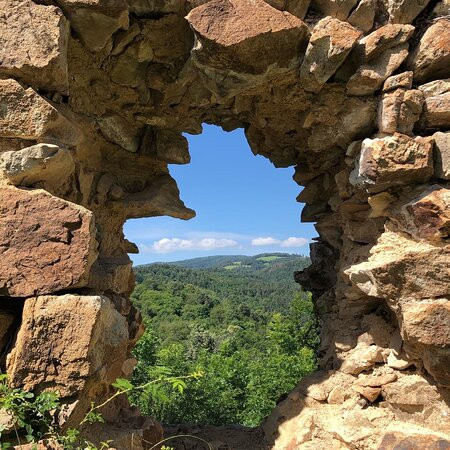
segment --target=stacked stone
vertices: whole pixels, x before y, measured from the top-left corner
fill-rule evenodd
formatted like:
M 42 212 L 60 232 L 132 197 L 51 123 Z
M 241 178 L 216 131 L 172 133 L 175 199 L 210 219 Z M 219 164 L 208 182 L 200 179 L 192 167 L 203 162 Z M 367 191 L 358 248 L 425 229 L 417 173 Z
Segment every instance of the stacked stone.
M 228 130 L 243 127 L 253 152 L 267 157 L 278 167 L 296 166 L 294 181 L 305 187 L 297 199 L 305 205 L 301 219 L 315 223 L 320 237 L 311 246 L 312 266 L 295 278 L 313 293 L 322 321 L 321 370 L 301 383 L 262 425 L 269 448 L 324 449 L 432 448 L 450 445 L 448 395 L 450 382 L 449 231 L 450 24 L 448 0 L 381 0 L 301 0 L 130 0 L 4 0 L 0 5 L 0 219 L 0 356 L 13 385 L 30 389 L 59 391 L 66 406 L 65 425 L 75 425 L 91 403 L 110 394 L 109 384 L 118 376 L 129 376 L 134 364 L 129 352 L 142 332 L 141 318 L 129 301 L 133 280 L 128 254 L 138 250 L 123 237 L 122 224 L 129 218 L 168 215 L 187 220 L 196 214 L 184 205 L 167 165 L 189 163 L 188 145 L 182 133 L 200 133 L 204 122 L 217 124 Z M 158 425 L 142 419 L 123 402 L 104 412 L 109 424 L 95 431 L 96 439 L 115 439 L 117 449 L 141 448 L 160 435 Z

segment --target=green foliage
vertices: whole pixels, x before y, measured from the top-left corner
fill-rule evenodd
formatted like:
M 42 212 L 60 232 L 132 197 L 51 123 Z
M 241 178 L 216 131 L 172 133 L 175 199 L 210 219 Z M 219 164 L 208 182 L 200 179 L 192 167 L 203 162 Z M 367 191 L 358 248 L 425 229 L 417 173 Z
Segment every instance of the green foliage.
M 20 431 L 24 431 L 26 441 L 31 442 L 38 440 L 45 436 L 51 428 L 52 424 L 53 416 L 52 412 L 59 406 L 59 401 L 56 393 L 49 392 L 45 392 L 35 395 L 34 393 L 25 391 L 19 388 L 13 388 L 9 386 L 6 374 L 0 374 L 0 408 L 6 411 L 12 415 L 15 429 Z M 0 439 L 4 430 L 0 429 Z
M 259 261 L 263 261 L 268 262 L 266 261 L 271 261 L 282 258 L 282 256 L 276 255 L 270 255 L 268 256 L 261 256 L 256 259 Z
M 101 442 L 99 447 L 83 438 L 79 429 L 69 428 L 65 433 L 61 434 L 57 427 L 53 425 L 53 419 L 61 405 L 57 395 L 51 392 L 46 392 L 36 395 L 19 388 L 10 387 L 6 375 L 0 375 L 0 409 L 4 410 L 11 416 L 16 440 L 20 447 L 22 443 L 21 436 L 29 443 L 35 444 L 40 440 L 45 439 L 60 444 L 64 450 L 105 450 L 111 447 L 112 440 Z M 190 379 L 198 380 L 203 376 L 203 372 L 197 371 L 189 375 L 175 376 L 166 376 L 172 370 L 162 367 L 156 367 L 153 373 L 159 373 L 158 377 L 138 386 L 134 385 L 127 379 L 117 379 L 113 385 L 116 389 L 115 393 L 100 404 L 91 403 L 91 407 L 79 424 L 80 429 L 85 424 L 103 423 L 104 419 L 99 410 L 118 396 L 138 391 L 143 391 L 148 398 L 152 398 L 152 392 L 156 392 L 157 386 L 162 385 L 168 386 L 180 396 L 188 386 L 186 381 Z M 0 428 L 0 450 L 9 449 L 13 444 L 2 439 L 2 433 L 6 428 Z M 151 448 L 156 448 L 161 443 L 157 443 Z
M 306 260 L 309 265 L 309 258 L 299 255 L 283 253 L 266 253 L 253 256 L 237 255 L 223 255 L 202 257 L 179 261 L 169 263 L 169 264 L 182 267 L 194 269 L 221 269 L 226 266 L 239 265 L 250 267 L 252 272 L 264 268 L 264 262 L 272 262 L 277 259 L 281 261 L 285 264 L 289 262 L 295 262 L 298 264 L 296 270 L 300 270 L 302 262 Z
M 193 269 L 171 264 L 159 264 L 135 268 L 138 284 L 132 296 L 135 304 L 141 308 L 148 329 L 134 350 L 138 363 L 133 375 L 133 383 L 140 384 L 155 377 L 159 366 L 164 366 L 174 376 L 199 370 L 205 374 L 198 382 L 182 388 L 183 394 L 164 385 L 156 392 L 134 392 L 131 397 L 144 413 L 153 416 L 166 423 L 186 422 L 216 425 L 238 423 L 248 426 L 256 426 L 271 412 L 279 398 L 294 387 L 301 378 L 315 369 L 316 359 L 315 353 L 318 342 L 318 326 L 310 294 L 303 292 L 293 280 L 292 272 L 308 265 L 309 260 L 303 257 L 279 254 L 250 257 L 213 257 L 192 259 L 192 264 L 203 269 Z M 209 263 L 213 269 L 205 268 Z M 181 263 L 191 264 L 189 260 Z

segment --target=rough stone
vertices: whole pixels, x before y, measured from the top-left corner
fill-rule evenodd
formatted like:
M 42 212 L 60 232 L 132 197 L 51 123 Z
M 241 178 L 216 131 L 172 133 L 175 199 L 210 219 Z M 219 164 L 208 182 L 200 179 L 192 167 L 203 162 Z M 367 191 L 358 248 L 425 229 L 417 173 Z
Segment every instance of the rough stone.
M 327 398 L 327 402 L 330 404 L 340 404 L 344 403 L 345 399 L 345 397 L 344 393 L 341 388 L 342 387 L 334 387 L 330 392 Z
M 450 179 L 450 132 L 444 133 L 438 132 L 433 135 L 433 138 L 435 143 L 434 154 L 434 160 L 435 174 L 437 178 L 448 180 Z
M 448 13 L 450 9 L 450 4 L 449 0 L 440 0 L 433 9 L 431 13 L 431 17 L 435 19 L 438 18 L 448 15 Z
M 400 228 L 412 235 L 418 239 L 438 240 L 443 239 L 448 239 L 450 232 L 450 190 L 438 185 L 432 185 L 424 191 L 407 203 L 401 205 L 398 209 L 398 211 L 391 214 L 392 219 L 398 224 Z
M 377 450 L 419 449 L 422 450 L 438 450 L 450 448 L 450 441 L 443 437 L 438 435 L 434 435 L 425 433 L 421 434 L 406 434 L 399 432 L 387 432 L 381 437 L 379 447 L 378 445 Z
M 187 139 L 175 133 L 171 133 L 170 131 L 163 130 L 156 134 L 155 143 L 155 150 L 158 158 L 170 164 L 186 164 L 190 162 L 190 158 Z
M 65 289 L 84 286 L 88 283 L 90 268 L 96 257 L 96 246 L 94 220 L 92 214 L 82 207 L 55 197 L 42 190 L 28 190 L 12 188 L 0 188 L 0 252 L 3 260 L 0 269 L 0 294 L 15 297 L 22 297 L 55 292 Z
M 323 417 L 320 421 L 321 427 L 347 446 L 351 443 L 363 440 L 369 437 L 373 432 L 373 426 L 368 418 L 360 411 L 352 411 L 344 418 L 336 415 Z M 340 446 L 341 449 L 346 447 Z
M 17 419 L 15 418 L 13 413 L 2 408 L 1 410 L 0 408 L 0 426 L 2 429 L 2 435 L 6 435 L 14 431 L 14 426 L 15 428 Z
M 102 442 L 110 442 L 114 449 L 120 449 L 147 450 L 151 445 L 155 445 L 168 436 L 163 436 L 163 430 L 161 425 L 154 420 L 148 417 L 142 417 L 135 411 L 131 411 L 131 413 L 120 411 L 119 417 L 114 422 L 110 422 L 103 424 L 96 424 L 90 427 L 88 434 L 89 441 L 101 448 Z M 129 413 L 130 417 L 125 416 Z
M 417 408 L 422 408 L 430 403 L 439 399 L 439 395 L 436 388 L 428 384 L 424 378 L 418 375 L 404 375 L 395 382 L 384 385 L 382 390 L 382 394 L 385 400 L 389 401 L 393 405 L 401 409 L 408 410 L 413 410 Z
M 128 30 L 118 31 L 114 39 L 113 50 L 112 48 L 111 55 L 114 56 L 119 55 L 125 51 L 125 50 L 141 32 L 140 26 L 136 23 L 133 23 Z
M 422 112 L 422 106 L 424 101 L 423 94 L 420 90 L 413 90 L 397 89 L 393 91 L 384 93 L 381 99 L 378 110 L 378 128 L 381 133 L 387 133 L 392 134 L 396 132 L 411 135 L 415 124 L 419 119 Z
M 362 375 L 356 380 L 355 384 L 359 386 L 366 387 L 380 387 L 386 384 L 396 381 L 398 377 L 395 373 L 386 373 L 378 376 L 374 375 L 368 375 L 366 376 Z
M 368 198 L 368 203 L 371 208 L 370 218 L 376 218 L 385 215 L 385 212 L 388 206 L 396 200 L 396 197 L 387 192 L 382 192 L 378 194 L 373 195 Z
M 75 164 L 72 156 L 69 150 L 50 144 L 37 144 L 37 145 L 16 151 L 5 152 L 0 155 L 0 169 L 3 170 L 11 183 L 17 186 L 30 186 L 41 180 L 56 187 L 65 182 L 75 169 Z
M 350 25 L 337 19 L 327 17 L 318 22 L 312 33 L 300 71 L 300 80 L 305 90 L 313 92 L 318 92 L 330 77 L 335 73 L 338 68 L 344 61 L 359 38 L 361 33 Z
M 105 116 L 98 119 L 98 124 L 102 133 L 108 141 L 115 143 L 127 151 L 134 153 L 138 151 L 140 143 L 140 137 L 137 129 L 120 116 L 115 115 L 113 116 Z
M 321 12 L 326 16 L 334 17 L 340 20 L 345 21 L 348 17 L 350 13 L 357 4 L 359 0 L 346 0 L 342 1 L 336 0 L 314 0 L 313 5 Z
M 379 387 L 374 387 L 364 386 L 355 385 L 354 390 L 369 401 L 373 403 L 380 395 L 382 391 L 383 390 Z
M 33 1 L 4 0 L 0 5 L 0 73 L 17 77 L 21 80 L 36 87 L 48 90 L 53 90 L 65 93 L 68 89 L 67 47 L 69 32 L 69 24 L 58 7 L 37 5 Z M 27 26 L 31 22 L 33 27 Z
M 126 358 L 129 337 L 127 320 L 116 310 L 110 300 L 102 296 L 83 296 L 68 294 L 57 296 L 42 296 L 29 298 L 25 302 L 22 321 L 14 347 L 8 357 L 8 373 L 13 386 L 21 386 L 27 390 L 44 387 L 49 390 L 58 392 L 61 397 L 70 397 L 84 390 L 96 388 L 95 384 L 102 383 L 107 384 L 113 382 L 120 374 L 120 368 Z M 113 352 L 114 359 L 110 360 Z
M 367 295 L 392 301 L 398 307 L 403 299 L 424 299 L 445 296 L 447 292 L 446 284 L 450 281 L 450 275 L 446 267 L 449 251 L 445 246 L 427 242 L 414 240 L 411 236 L 398 232 L 393 226 L 388 226 L 386 231 L 379 238 L 376 246 L 372 248 L 368 260 L 355 265 L 345 270 L 345 274 L 349 277 L 349 281 Z M 400 278 L 403 283 L 397 283 Z
M 375 15 L 375 11 L 376 7 L 375 0 L 360 0 L 357 7 L 352 11 L 348 19 L 349 23 L 365 32 L 370 31 L 373 26 Z
M 423 301 L 419 303 L 408 303 L 403 309 L 402 315 L 403 319 L 403 331 L 409 341 L 417 342 L 421 344 L 433 346 L 438 346 L 443 348 L 450 345 L 450 303 L 448 299 L 437 299 L 435 300 Z
M 425 129 L 447 128 L 450 121 L 450 91 L 440 95 L 426 97 L 423 107 L 423 113 L 421 117 L 421 121 L 420 126 Z
M 376 363 L 383 361 L 382 353 L 382 349 L 375 345 L 369 345 L 361 343 L 347 354 L 345 359 L 341 366 L 340 370 L 348 374 L 356 375 L 370 368 Z
M 0 136 L 10 138 L 30 140 L 47 139 L 47 142 L 58 141 L 70 145 L 76 143 L 78 137 L 77 132 L 69 121 L 49 102 L 39 95 L 31 88 L 26 89 L 16 81 L 11 79 L 0 80 L 0 103 L 2 112 L 0 115 Z
M 354 185 L 363 187 L 369 192 L 378 192 L 394 186 L 416 182 L 426 182 L 433 175 L 433 157 L 432 153 L 433 145 L 430 139 L 420 137 L 413 139 L 405 135 L 397 133 L 393 136 L 373 139 L 365 139 L 362 144 L 360 156 L 355 169 L 352 173 L 350 180 Z
M 423 10 L 426 7 L 430 0 L 402 0 L 398 1 L 394 0 L 383 0 L 384 5 L 388 13 L 389 17 L 389 21 L 393 23 L 403 23 L 407 24 L 412 22 Z
M 358 56 L 365 61 L 370 61 L 378 57 L 387 50 L 398 46 L 407 42 L 414 32 L 414 26 L 410 25 L 389 24 L 379 28 L 361 39 L 358 46 L 357 51 L 360 55 Z
M 387 49 L 379 56 L 367 64 L 363 64 L 354 75 L 352 75 L 347 84 L 347 92 L 351 95 L 370 95 L 382 87 L 385 80 L 401 65 L 408 55 L 408 44 L 401 44 L 399 46 Z
M 450 75 L 450 41 L 448 38 L 450 31 L 450 20 L 446 19 L 440 19 L 431 25 L 426 31 L 422 37 L 418 45 L 411 55 L 408 62 L 410 68 L 414 73 L 414 80 L 419 83 L 438 78 L 448 78 Z
M 115 32 L 120 29 L 127 29 L 129 24 L 127 2 L 124 0 L 111 0 L 106 2 L 102 0 L 57 0 L 57 2 L 70 22 L 71 26 L 79 36 L 85 46 L 91 50 L 97 52 L 103 49 L 108 41 Z
M 413 71 L 407 71 L 400 74 L 389 77 L 385 82 L 383 86 L 383 92 L 391 91 L 398 88 L 411 89 L 413 81 Z
M 286 11 L 293 15 L 299 17 L 297 18 L 303 19 L 307 12 L 308 8 L 310 4 L 310 0 L 264 0 L 268 3 L 275 8 L 282 11 Z
M 417 87 L 424 93 L 425 98 L 438 96 L 443 95 L 450 92 L 450 78 L 447 79 L 437 80 L 429 82 L 424 84 Z
M 197 41 L 192 53 L 195 63 L 208 75 L 211 70 L 215 77 L 219 77 L 231 83 L 233 78 L 226 80 L 230 73 L 246 75 L 247 82 L 255 82 L 255 77 L 267 75 L 268 67 L 277 73 L 298 67 L 302 47 L 306 46 L 306 41 L 308 34 L 307 26 L 298 18 L 274 9 L 262 0 L 213 0 L 192 10 L 186 18 L 195 32 Z M 239 84 L 241 90 L 244 80 L 239 76 L 233 84 Z M 224 91 L 227 86 L 221 86 Z

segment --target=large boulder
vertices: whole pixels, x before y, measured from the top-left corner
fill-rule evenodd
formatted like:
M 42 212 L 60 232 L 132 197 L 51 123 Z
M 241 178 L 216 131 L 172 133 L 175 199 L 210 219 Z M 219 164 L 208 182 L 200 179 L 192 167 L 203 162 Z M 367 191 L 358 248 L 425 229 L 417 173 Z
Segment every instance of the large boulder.
M 213 0 L 193 9 L 186 18 L 196 34 L 196 43 L 192 52 L 193 61 L 210 81 L 211 89 L 217 90 L 218 94 L 226 95 L 254 84 L 266 75 L 279 73 L 297 67 L 300 61 L 301 50 L 305 47 L 308 35 L 308 27 L 297 17 L 277 10 L 262 0 Z
M 50 390 L 58 392 L 61 397 L 72 397 L 89 388 L 99 388 L 96 384 L 104 383 L 106 385 L 114 381 L 121 373 L 122 366 L 127 357 L 127 348 L 129 339 L 127 319 L 119 313 L 108 298 L 101 296 L 86 296 L 67 294 L 59 296 L 42 296 L 29 298 L 25 302 L 21 325 L 13 348 L 8 357 L 7 370 L 11 384 L 29 390 Z
M 0 73 L 16 77 L 33 86 L 47 90 L 65 93 L 68 91 L 68 75 L 67 48 L 69 33 L 69 24 L 63 15 L 60 9 L 54 6 L 48 6 L 38 5 L 30 0 L 23 1 L 15 0 L 3 0 L 0 4 Z
M 53 196 L 42 190 L 29 190 L 4 187 L 0 189 L 0 254 L 2 261 L 0 268 L 0 295 L 15 297 L 25 297 L 38 294 L 46 294 L 72 288 L 85 286 L 88 282 L 90 269 L 97 256 L 94 220 L 92 213 L 82 207 Z

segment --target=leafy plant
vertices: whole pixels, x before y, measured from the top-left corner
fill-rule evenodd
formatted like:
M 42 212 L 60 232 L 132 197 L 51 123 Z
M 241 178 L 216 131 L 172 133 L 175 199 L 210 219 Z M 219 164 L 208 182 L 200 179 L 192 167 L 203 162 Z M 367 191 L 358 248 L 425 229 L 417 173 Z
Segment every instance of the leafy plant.
M 60 444 L 64 450 L 77 450 L 81 448 L 85 450 L 105 450 L 111 446 L 112 441 L 101 442 L 99 447 L 83 438 L 79 429 L 71 428 L 62 434 L 54 424 L 53 418 L 60 407 L 58 395 L 52 392 L 44 392 L 37 395 L 19 388 L 13 388 L 9 385 L 7 375 L 0 375 L 0 408 L 7 412 L 11 417 L 16 438 L 20 446 L 21 441 L 20 436 L 25 434 L 25 440 L 29 443 L 36 443 L 40 440 L 45 439 Z M 183 393 L 187 385 L 186 380 L 191 379 L 198 380 L 204 375 L 200 370 L 184 376 L 174 376 L 170 375 L 171 370 L 160 366 L 157 371 L 161 376 L 136 387 L 128 379 L 117 379 L 112 385 L 116 390 L 114 394 L 100 404 L 91 403 L 91 407 L 79 424 L 80 429 L 83 425 L 105 422 L 99 410 L 120 395 L 127 395 L 134 391 L 145 391 L 147 395 L 152 395 L 157 392 L 157 386 L 166 384 L 179 393 Z M 1 439 L 0 450 L 12 448 L 12 442 L 5 442 Z M 5 428 L 0 429 L 0 440 Z
M 9 386 L 7 376 L 1 373 L 0 378 L 0 409 L 4 410 L 11 415 L 11 420 L 16 433 L 18 429 L 25 430 L 25 438 L 27 442 L 31 442 L 36 441 L 44 437 L 52 427 L 53 413 L 59 405 L 59 399 L 57 394 L 52 392 L 45 392 L 35 395 L 34 393 L 25 391 L 19 388 L 12 388 Z M 2 448 L 9 448 L 7 443 L 2 443 Z M 4 430 L 4 429 L 0 431 L 0 439 Z

